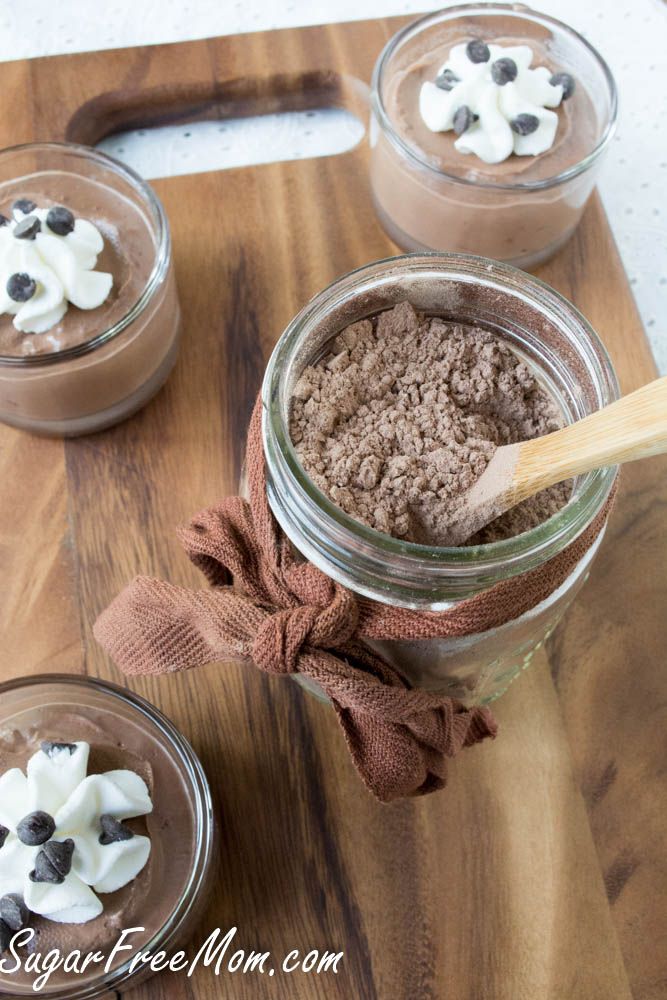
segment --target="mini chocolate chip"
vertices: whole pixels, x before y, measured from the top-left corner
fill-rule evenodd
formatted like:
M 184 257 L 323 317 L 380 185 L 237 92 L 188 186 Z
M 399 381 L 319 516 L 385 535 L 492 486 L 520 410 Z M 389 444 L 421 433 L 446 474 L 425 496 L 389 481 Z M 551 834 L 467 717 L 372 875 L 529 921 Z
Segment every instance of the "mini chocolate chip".
M 18 210 L 25 214 L 33 212 L 37 207 L 36 203 L 30 199 L 24 198 L 16 199 L 12 206 L 12 210 Z
M 9 831 L 6 826 L 4 826 L 0 822 L 0 849 L 4 847 L 8 836 L 9 836 Z
M 10 220 L 4 215 L 5 214 L 0 213 L 0 227 L 6 226 L 9 225 Z
M 36 282 L 26 272 L 12 274 L 7 281 L 6 288 L 7 293 L 11 299 L 17 302 L 26 302 L 35 295 L 36 287 Z
M 55 206 L 49 210 L 46 220 L 48 226 L 52 231 L 58 235 L 65 236 L 74 230 L 75 219 L 73 214 L 70 210 L 63 206 Z
M 575 89 L 575 79 L 569 74 L 564 72 L 553 74 L 550 80 L 550 84 L 554 86 L 561 85 L 563 90 L 562 100 L 566 100 L 571 97 Z
M 44 853 L 55 870 L 61 875 L 63 879 L 71 872 L 73 854 L 75 847 L 74 839 L 68 838 L 63 841 L 58 841 L 52 840 L 45 844 L 40 853 Z
M 504 57 L 493 62 L 491 68 L 491 73 L 493 81 L 499 86 L 503 86 L 516 79 L 518 72 L 518 68 L 516 62 L 510 58 Z
M 38 217 L 33 215 L 29 215 L 16 225 L 14 229 L 13 234 L 16 239 L 26 239 L 33 240 L 41 230 L 41 223 Z
M 41 811 L 36 811 L 24 817 L 19 823 L 17 827 L 17 836 L 23 843 L 29 846 L 37 846 L 43 844 L 51 838 L 55 830 L 55 823 L 52 817 L 48 813 Z
M 0 898 L 0 918 L 12 931 L 16 932 L 27 926 L 29 919 L 29 911 L 22 896 L 16 893 L 11 893 Z
M 99 843 L 105 846 L 112 843 L 132 839 L 134 835 L 133 831 L 126 825 L 109 814 L 104 814 L 100 816 L 100 823 L 102 832 L 99 838 Z
M 488 45 L 480 39 L 476 39 L 469 42 L 466 47 L 466 53 L 469 60 L 474 63 L 484 63 L 489 61 L 490 57 L 490 51 Z
M 38 883 L 62 884 L 71 870 L 72 860 L 75 845 L 73 839 L 69 838 L 61 842 L 52 840 L 45 844 L 35 859 L 35 868 L 29 875 L 30 881 Z
M 451 91 L 460 80 L 453 72 L 451 69 L 446 68 L 436 77 L 435 84 L 437 87 L 446 91 Z
M 8 950 L 11 941 L 14 935 L 14 933 L 8 925 L 4 921 L 0 919 L 0 954 L 1 954 Z
M 468 105 L 463 105 L 457 109 L 453 119 L 453 127 L 456 135 L 462 135 L 474 122 L 478 120 L 478 116 L 472 112 Z
M 538 117 L 532 114 L 526 113 L 521 113 L 514 119 L 510 121 L 510 126 L 514 132 L 521 136 L 525 136 L 534 133 L 538 128 L 540 123 Z
M 54 750 L 68 750 L 71 756 L 75 753 L 77 748 L 76 744 L 70 743 L 45 740 L 41 742 L 40 747 L 43 753 L 50 757 L 52 756 Z

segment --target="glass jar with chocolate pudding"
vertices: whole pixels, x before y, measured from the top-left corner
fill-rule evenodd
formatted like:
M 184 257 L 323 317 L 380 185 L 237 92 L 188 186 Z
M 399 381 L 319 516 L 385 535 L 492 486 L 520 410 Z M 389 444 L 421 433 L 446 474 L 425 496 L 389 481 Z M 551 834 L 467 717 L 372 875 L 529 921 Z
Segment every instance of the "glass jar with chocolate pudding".
M 438 532 L 449 482 L 488 455 L 489 425 L 497 420 L 496 444 L 537 435 L 581 418 L 618 398 L 618 384 L 609 359 L 597 335 L 573 306 L 545 284 L 508 265 L 467 255 L 433 253 L 392 258 L 365 266 L 341 278 L 316 296 L 289 325 L 272 354 L 263 383 L 263 436 L 269 504 L 277 520 L 299 554 L 362 598 L 420 612 L 446 613 L 505 580 L 546 565 L 585 532 L 604 510 L 617 474 L 611 467 L 582 476 L 517 516 L 518 508 L 461 547 L 438 545 Z M 603 530 L 562 583 L 535 607 L 495 628 L 446 638 L 371 642 L 416 686 L 451 694 L 468 704 L 488 702 L 503 692 L 558 622 L 585 579 L 603 535 Z M 433 468 L 418 480 L 401 508 L 388 491 L 376 505 L 372 491 L 388 475 L 400 490 L 408 459 L 433 454 Z M 431 401 L 441 410 L 440 441 L 412 433 L 423 425 L 421 404 Z M 417 377 L 400 374 L 400 351 L 416 339 L 422 345 Z M 396 367 L 384 378 L 377 340 L 395 336 Z M 359 455 L 348 447 L 346 462 L 344 435 L 362 413 L 366 429 L 356 426 Z M 313 461 L 304 445 L 304 418 L 319 422 L 308 447 L 321 450 Z M 458 467 L 451 467 L 450 440 L 469 445 Z M 355 383 L 361 404 L 354 413 L 344 388 Z M 388 459 L 379 438 L 386 434 L 397 448 Z M 412 329 L 390 331 L 392 321 L 407 317 Z M 462 415 L 449 414 L 454 397 L 464 401 Z M 452 339 L 452 351 L 441 351 L 432 339 Z M 409 425 L 407 451 L 395 427 Z M 327 378 L 338 370 L 345 376 L 338 386 Z M 455 366 L 458 357 L 465 359 L 466 371 Z M 516 420 L 505 406 L 509 399 L 516 413 Z M 378 428 L 368 421 L 377 412 Z M 442 393 L 435 383 L 442 372 Z M 493 371 L 501 373 L 494 387 Z
M 126 166 L 90 148 L 69 144 L 37 143 L 0 151 L 0 421 L 46 435 L 70 436 L 99 431 L 129 416 L 147 403 L 166 380 L 176 360 L 181 316 L 173 271 L 169 225 L 162 206 L 150 186 Z
M 112 684 L 81 676 L 52 674 L 19 678 L 0 685 L 0 995 L 14 998 L 38 995 L 57 1000 L 91 1000 L 130 989 L 151 974 L 150 964 L 131 962 L 137 951 L 173 955 L 191 936 L 208 897 L 214 843 L 214 825 L 209 784 L 194 750 L 167 718 L 145 700 Z M 43 836 L 25 836 L 35 832 L 35 818 L 52 824 Z M 103 957 L 64 967 L 65 958 L 75 962 L 76 953 Z M 62 960 L 40 984 L 55 949 Z M 135 929 L 122 942 L 127 950 L 114 950 L 123 932 Z
M 517 4 L 472 4 L 453 7 L 427 16 L 403 29 L 390 40 L 375 65 L 372 86 L 371 147 L 371 186 L 378 217 L 391 238 L 405 251 L 444 250 L 481 254 L 530 270 L 549 259 L 573 234 L 597 178 L 602 159 L 615 130 L 617 110 L 616 86 L 608 66 L 590 44 L 565 24 Z

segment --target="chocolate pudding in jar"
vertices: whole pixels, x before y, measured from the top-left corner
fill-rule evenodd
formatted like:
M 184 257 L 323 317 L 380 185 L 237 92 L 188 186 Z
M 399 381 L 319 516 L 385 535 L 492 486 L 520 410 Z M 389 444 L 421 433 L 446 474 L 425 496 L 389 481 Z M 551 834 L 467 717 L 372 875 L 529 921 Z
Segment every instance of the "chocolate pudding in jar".
M 200 764 L 188 743 L 152 705 L 113 685 L 73 675 L 42 675 L 0 684 L 0 995 L 33 995 L 37 984 L 39 995 L 66 1000 L 99 996 L 145 977 L 146 967 L 140 965 L 138 975 L 127 968 L 136 950 L 172 951 L 184 943 L 205 901 L 213 838 L 210 792 Z M 64 958 L 76 950 L 84 956 L 97 953 L 105 958 L 74 969 L 54 968 L 43 984 L 35 983 L 41 967 L 25 968 L 29 956 L 45 956 L 56 948 Z M 112 952 L 124 929 L 144 928 L 125 939 L 133 951 Z
M 531 270 L 549 258 L 567 241 L 576 227 L 595 182 L 602 157 L 616 128 L 616 87 L 606 63 L 582 37 L 562 23 L 523 7 L 482 4 L 454 7 L 426 17 L 402 30 L 389 42 L 376 64 L 372 85 L 371 183 L 378 216 L 391 238 L 406 250 L 450 250 L 485 255 Z
M 42 434 L 69 436 L 92 432 L 112 425 L 141 408 L 161 388 L 176 361 L 180 316 L 171 256 L 169 228 L 162 206 L 150 187 L 124 165 L 87 147 L 50 143 L 11 148 L 0 153 L 0 420 Z

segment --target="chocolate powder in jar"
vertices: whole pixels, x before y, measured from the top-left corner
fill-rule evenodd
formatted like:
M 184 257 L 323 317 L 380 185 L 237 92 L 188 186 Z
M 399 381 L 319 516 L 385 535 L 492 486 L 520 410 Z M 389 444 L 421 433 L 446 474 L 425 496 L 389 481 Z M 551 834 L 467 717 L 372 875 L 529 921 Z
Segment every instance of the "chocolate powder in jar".
M 530 369 L 501 338 L 483 329 L 420 314 L 406 300 L 390 310 L 350 325 L 333 340 L 331 351 L 303 372 L 295 387 L 290 410 L 290 434 L 303 467 L 315 484 L 348 515 L 375 529 L 401 539 L 429 545 L 443 545 L 448 523 L 456 514 L 460 499 L 485 469 L 497 447 L 541 436 L 562 427 L 563 419 L 558 406 Z M 484 543 L 511 537 L 538 525 L 563 507 L 571 494 L 571 481 L 553 486 L 520 504 L 471 537 L 466 544 Z

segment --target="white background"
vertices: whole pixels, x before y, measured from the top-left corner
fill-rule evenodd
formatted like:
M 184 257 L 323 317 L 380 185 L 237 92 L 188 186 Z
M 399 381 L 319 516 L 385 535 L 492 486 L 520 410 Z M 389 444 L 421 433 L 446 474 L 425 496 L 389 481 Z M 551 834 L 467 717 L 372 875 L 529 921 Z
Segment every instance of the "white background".
M 661 371 L 667 373 L 667 94 L 667 3 L 663 0 L 534 0 L 536 7 L 570 23 L 594 44 L 608 61 L 618 83 L 621 101 L 620 126 L 603 170 L 600 191 Z M 426 11 L 448 4 L 407 0 L 185 0 L 0 0 L 0 60 L 173 41 L 272 28 Z M 210 125 L 202 130 L 155 130 L 154 135 L 127 135 L 111 141 L 106 147 L 152 177 L 189 170 L 188 161 L 208 156 L 217 167 L 266 158 L 267 146 L 274 160 L 345 149 L 359 139 L 359 125 L 343 116 L 330 115 L 284 116 L 264 123 Z M 2 114 L 20 114 L 20 107 L 4 102 Z

